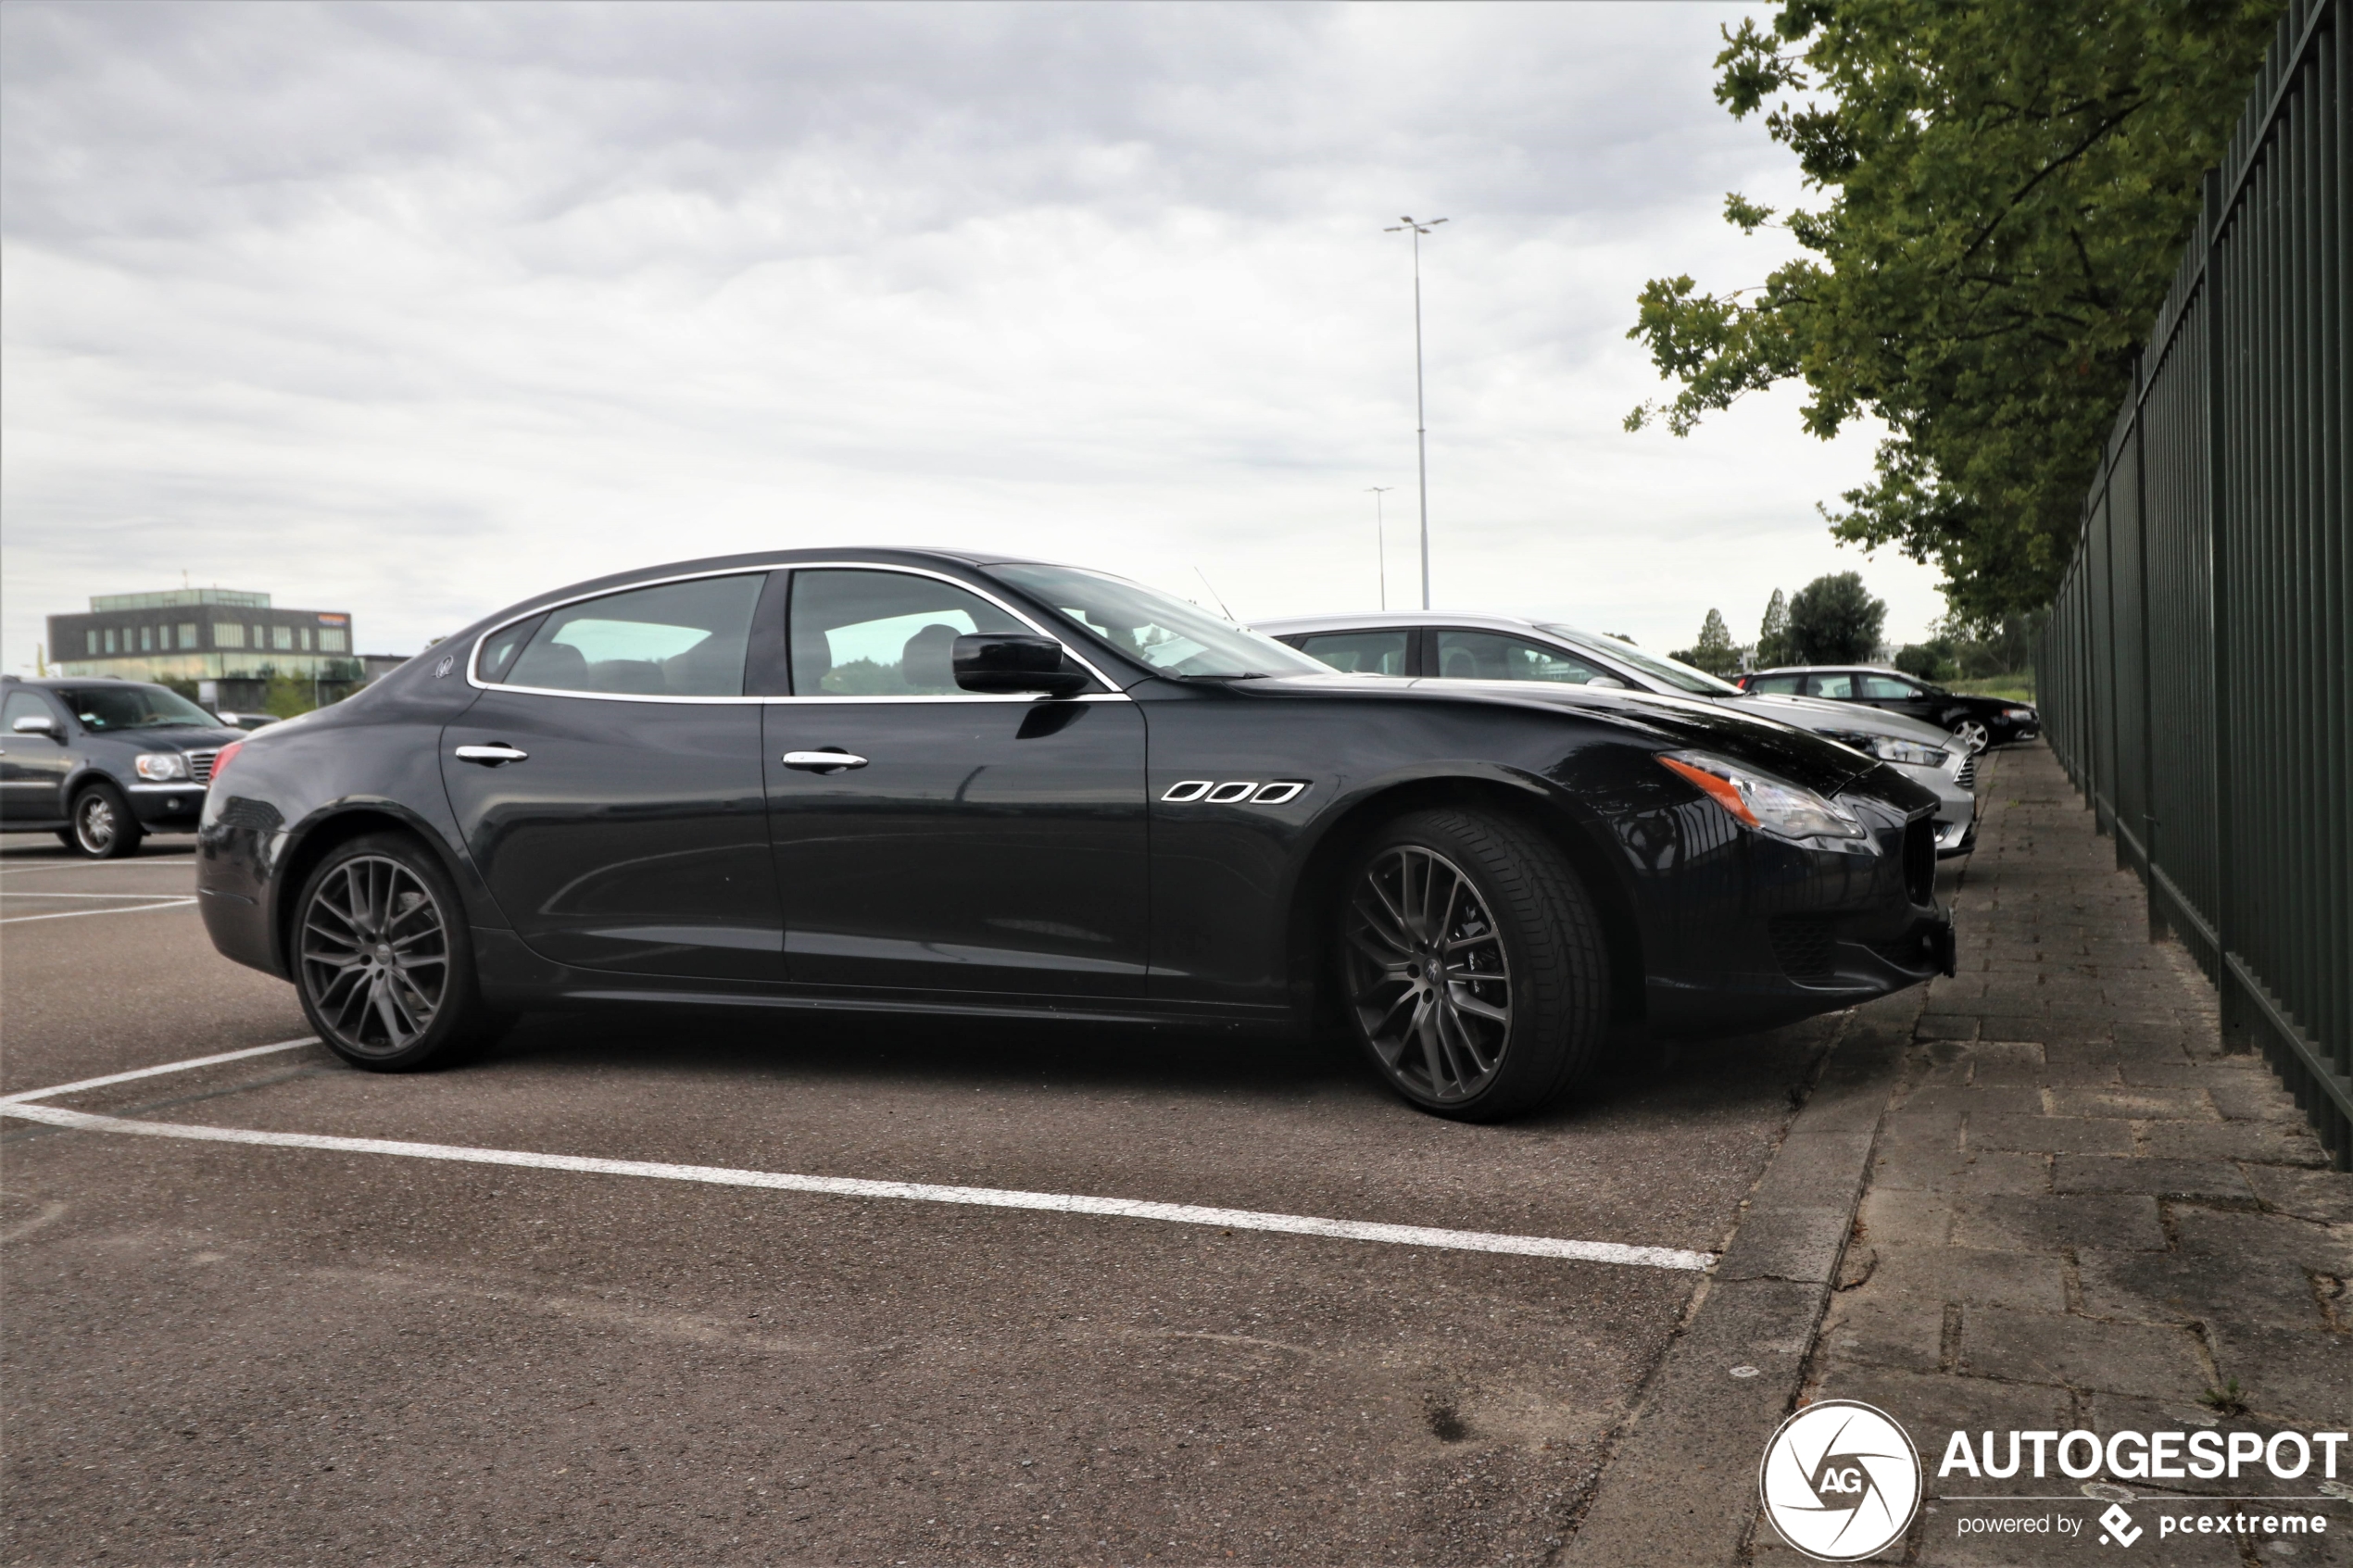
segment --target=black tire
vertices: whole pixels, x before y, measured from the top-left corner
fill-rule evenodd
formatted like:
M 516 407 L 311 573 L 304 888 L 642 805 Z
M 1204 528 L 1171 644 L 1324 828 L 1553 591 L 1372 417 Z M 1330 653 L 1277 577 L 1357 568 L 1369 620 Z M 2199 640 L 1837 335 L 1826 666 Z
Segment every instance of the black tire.
M 385 833 L 359 836 L 333 848 L 306 878 L 297 895 L 287 955 L 305 1015 L 320 1039 L 346 1061 L 373 1072 L 403 1072 L 447 1064 L 494 1041 L 512 1020 L 489 1010 L 482 1000 L 461 899 L 444 869 L 430 850 L 405 834 Z
M 1462 1121 L 1494 1121 L 1534 1110 L 1566 1091 L 1601 1059 L 1608 1032 L 1609 963 L 1597 910 L 1564 853 L 1540 833 L 1503 814 L 1472 809 L 1438 809 L 1403 815 L 1376 831 L 1357 851 L 1342 883 L 1337 915 L 1342 1005 L 1352 1030 L 1388 1085 L 1420 1109 Z M 1451 876 L 1461 884 L 1440 917 L 1414 908 L 1416 897 L 1435 908 L 1435 881 Z M 1413 878 L 1426 872 L 1430 879 L 1416 894 Z
M 79 854 L 94 859 L 125 859 L 137 853 L 145 833 L 123 795 L 113 784 L 102 781 L 88 784 L 75 794 L 70 814 L 70 825 L 60 836 Z

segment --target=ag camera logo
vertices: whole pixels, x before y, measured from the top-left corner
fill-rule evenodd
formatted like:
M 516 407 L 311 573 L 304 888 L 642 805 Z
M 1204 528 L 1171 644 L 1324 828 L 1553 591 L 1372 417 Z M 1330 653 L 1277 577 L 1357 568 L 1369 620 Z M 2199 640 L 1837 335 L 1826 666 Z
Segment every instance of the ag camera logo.
M 1877 1408 L 1852 1400 L 1825 1400 L 1799 1411 L 1783 1424 L 1768 1445 L 1759 1474 L 1760 1499 L 1766 1512 L 1788 1544 L 1817 1562 L 1849 1562 L 1869 1557 L 1904 1536 L 1921 1499 L 1923 1469 L 1917 1450 L 1902 1427 Z

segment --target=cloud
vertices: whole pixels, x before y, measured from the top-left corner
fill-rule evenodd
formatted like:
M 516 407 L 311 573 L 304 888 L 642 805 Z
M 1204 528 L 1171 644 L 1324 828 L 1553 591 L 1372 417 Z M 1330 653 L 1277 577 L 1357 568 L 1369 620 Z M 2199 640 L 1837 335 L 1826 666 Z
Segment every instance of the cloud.
M 1441 606 L 1567 617 L 1662 645 L 1688 640 L 1711 604 L 1744 633 L 1772 586 L 1859 565 L 1907 633 L 1938 609 L 1925 569 L 1833 551 L 1812 508 L 1867 471 L 1869 434 L 1822 446 L 1797 434 L 1793 394 L 1755 398 L 1686 442 L 1617 428 L 1656 382 L 1624 332 L 1642 280 L 1687 270 L 1718 288 L 1756 279 L 1780 257 L 1717 219 L 1724 189 L 1784 202 L 1795 189 L 1785 157 L 1709 99 L 1716 27 L 1739 7 L 1623 6 L 16 6 L 0 10 L 0 344 L 8 384 L 0 482 L 6 664 L 28 665 L 42 617 L 97 594 L 209 581 L 355 613 L 366 646 L 398 652 L 522 595 L 610 569 L 743 546 L 895 542 L 985 545 L 1091 563 L 1195 592 L 1198 566 L 1245 617 L 1364 606 L 1378 594 L 1368 485 L 1388 484 L 1392 603 L 1411 571 L 1415 470 L 1410 262 L 1395 213 L 1452 218 L 1424 246 L 1434 581 Z

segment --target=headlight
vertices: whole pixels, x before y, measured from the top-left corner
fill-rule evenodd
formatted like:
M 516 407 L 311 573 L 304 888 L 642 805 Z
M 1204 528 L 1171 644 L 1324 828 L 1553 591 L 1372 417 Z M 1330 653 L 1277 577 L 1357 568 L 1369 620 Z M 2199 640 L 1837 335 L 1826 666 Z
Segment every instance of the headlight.
M 139 778 L 152 782 L 166 782 L 188 779 L 190 775 L 187 760 L 182 754 L 169 753 L 165 754 L 141 754 L 136 757 L 134 766 Z
M 1942 768 L 1950 755 L 1944 750 L 1894 737 L 1875 737 L 1869 748 L 1871 754 L 1885 761 L 1932 768 Z
M 1797 842 L 1828 841 L 1823 847 L 1868 851 L 1873 847 L 1862 823 L 1843 808 L 1815 792 L 1714 756 L 1695 751 L 1659 755 L 1657 761 L 1695 785 L 1744 825 Z
M 2032 721 L 2037 717 L 2035 710 L 2028 708 L 2009 708 L 2003 710 L 2003 718 L 2014 721 Z

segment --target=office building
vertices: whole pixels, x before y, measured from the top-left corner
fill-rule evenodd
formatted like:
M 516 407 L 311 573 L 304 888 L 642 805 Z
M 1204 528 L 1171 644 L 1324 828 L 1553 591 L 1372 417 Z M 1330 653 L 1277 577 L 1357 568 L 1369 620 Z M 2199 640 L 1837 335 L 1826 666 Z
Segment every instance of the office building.
M 92 596 L 89 613 L 48 616 L 49 660 L 56 673 L 70 676 L 108 676 L 196 686 L 215 708 L 256 710 L 263 706 L 271 678 L 283 675 L 312 685 L 318 701 L 335 701 L 366 680 L 348 612 L 273 608 L 270 595 L 217 588 L 188 588 L 163 592 Z

